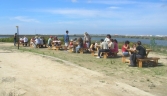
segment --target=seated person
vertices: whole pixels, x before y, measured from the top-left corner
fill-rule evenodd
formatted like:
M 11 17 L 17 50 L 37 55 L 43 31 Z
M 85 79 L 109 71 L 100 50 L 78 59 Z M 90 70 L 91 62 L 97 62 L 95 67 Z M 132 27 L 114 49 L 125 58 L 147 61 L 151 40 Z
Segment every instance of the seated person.
M 101 40 L 101 44 L 100 45 L 101 49 L 99 49 L 98 54 L 99 55 L 95 58 L 100 58 L 100 53 L 103 52 L 110 52 L 110 50 L 108 46 L 108 43 L 106 42 L 102 39 Z
M 35 37 L 35 43 L 36 47 L 38 47 L 36 46 L 41 44 L 40 39 L 39 37 Z
M 42 39 L 43 37 L 43 43 L 46 48 L 46 40 L 43 36 Z
M 43 44 L 43 38 L 41 37 L 39 37 L 41 46 L 43 47 L 44 42 Z
M 35 47 L 35 38 L 33 36 L 30 41 L 30 45 L 33 47 Z
M 80 36 L 78 39 L 77 45 L 78 43 L 78 45 L 75 50 L 76 50 L 76 53 L 78 53 L 79 49 L 83 47 L 83 40 Z
M 23 42 L 24 46 L 27 46 L 28 40 L 28 39 L 25 35 L 23 39 L 24 43 Z
M 111 52 L 110 55 L 113 56 L 117 54 L 118 52 L 118 47 L 117 40 L 115 38 L 113 41 L 113 47 L 110 47 Z M 112 46 L 112 45 L 111 44 L 111 46 Z
M 114 41 L 114 49 L 112 50 L 113 54 L 114 52 L 118 53 L 118 44 L 116 39 L 112 40 Z
M 110 42 L 108 44 L 109 49 L 111 49 L 111 52 L 114 48 L 114 43 L 113 39 L 110 39 Z
M 25 43 L 24 42 L 23 38 L 22 37 L 19 39 L 20 43 L 21 44 Z
M 70 48 L 73 48 L 74 47 L 73 43 L 73 39 L 71 39 L 69 45 Z
M 96 50 L 95 47 L 95 43 L 92 43 L 90 47 L 89 51 L 95 51 Z
M 98 44 L 96 40 L 95 45 L 95 49 L 97 49 L 97 46 Z
M 53 40 L 54 46 L 61 46 L 61 41 L 55 36 Z
M 129 41 L 125 41 L 125 43 L 122 47 L 122 52 L 123 56 L 129 56 L 129 51 L 126 49 L 129 49 L 129 44 L 130 42 Z
M 136 44 L 134 42 L 131 48 L 130 46 L 130 50 L 131 50 L 135 51 L 136 49 Z M 131 51 L 131 54 L 135 53 Z
M 139 58 L 144 58 L 146 55 L 146 49 L 143 45 L 142 47 L 141 41 L 138 41 L 137 44 L 137 48 L 136 46 L 137 53 L 131 54 L 130 57 L 130 65 L 128 66 L 135 67 L 136 65 L 136 59 Z

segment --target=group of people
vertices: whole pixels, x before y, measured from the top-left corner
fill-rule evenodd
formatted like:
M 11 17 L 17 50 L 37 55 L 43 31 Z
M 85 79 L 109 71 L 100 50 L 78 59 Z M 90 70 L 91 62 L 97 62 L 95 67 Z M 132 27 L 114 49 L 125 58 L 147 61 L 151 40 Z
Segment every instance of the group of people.
M 118 53 L 118 43 L 116 39 L 112 39 L 110 34 L 107 34 L 106 38 L 105 39 L 101 39 L 100 42 L 100 46 L 99 44 L 100 49 L 98 51 L 98 56 L 95 58 L 101 58 L 101 53 L 104 52 L 109 52 L 109 56 L 110 54 L 111 56 L 115 53 Z M 97 45 L 96 46 L 97 48 Z
M 28 44 L 28 39 L 25 35 L 24 37 L 20 37 L 19 41 L 21 45 L 22 44 L 24 45 L 22 46 L 27 46 Z
M 48 47 L 57 46 L 61 46 L 61 40 L 59 40 L 57 36 L 52 37 L 54 36 L 50 36 L 50 37 L 47 42 L 48 46 Z
M 45 43 L 46 44 L 44 37 L 39 37 L 41 36 L 37 37 L 39 36 L 35 36 L 35 39 L 34 36 L 32 39 L 31 37 L 30 44 L 31 46 L 35 48 L 38 46 L 44 47 L 45 44 L 45 48 L 46 47 Z
M 125 41 L 124 45 L 122 47 L 122 54 L 125 56 L 130 56 L 130 65 L 128 66 L 133 67 L 137 66 L 136 65 L 136 59 L 138 58 L 143 59 L 141 58 L 145 58 L 146 54 L 146 48 L 142 45 L 141 41 L 137 41 L 137 44 L 132 44 L 134 45 L 130 46 L 130 42 L 129 41 Z M 131 52 L 128 51 L 131 50 Z
M 118 43 L 116 39 L 112 39 L 110 34 L 107 34 L 106 38 L 100 40 L 100 44 L 99 44 L 96 42 L 91 43 L 91 37 L 86 31 L 84 34 L 84 38 L 82 39 L 81 37 L 69 40 L 69 34 L 68 36 L 69 31 L 67 29 L 66 33 L 63 38 L 64 40 L 64 50 L 67 51 L 67 49 L 71 48 L 77 53 L 78 53 L 80 48 L 84 48 L 89 50 L 87 51 L 95 51 L 95 49 L 98 53 L 98 56 L 95 58 L 101 58 L 101 53 L 104 52 L 108 52 L 111 57 L 113 53 L 118 53 Z M 132 44 L 134 45 L 130 47 L 130 43 L 129 41 L 125 41 L 124 45 L 122 47 L 122 52 L 123 56 L 130 56 L 130 66 L 134 67 L 135 65 L 136 67 L 136 59 L 139 58 L 144 58 L 146 55 L 146 49 L 139 40 L 137 43 L 138 44 Z M 30 43 L 33 47 L 36 47 L 38 45 L 42 45 L 46 44 L 45 39 L 42 37 L 38 37 L 36 36 L 35 38 L 31 38 Z M 61 46 L 61 40 L 60 40 L 56 37 L 50 36 L 50 37 L 47 42 L 47 45 L 51 47 L 52 46 Z M 28 38 L 25 36 L 22 38 L 20 38 L 19 42 L 24 44 L 26 47 L 28 43 Z M 16 39 L 17 33 L 15 33 L 14 38 L 14 46 L 16 46 Z M 129 52 L 129 50 L 134 50 L 133 52 Z

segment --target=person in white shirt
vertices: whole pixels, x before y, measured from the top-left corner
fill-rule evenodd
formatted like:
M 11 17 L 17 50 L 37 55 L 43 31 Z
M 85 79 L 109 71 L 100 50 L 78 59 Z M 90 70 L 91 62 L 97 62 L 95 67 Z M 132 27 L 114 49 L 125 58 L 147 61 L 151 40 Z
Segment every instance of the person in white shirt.
M 27 46 L 28 40 L 28 39 L 25 35 L 23 39 L 24 45 L 25 46 Z
M 108 42 L 109 44 L 111 37 L 110 33 L 109 35 L 108 33 L 106 37 L 104 40 L 104 42 Z
M 38 38 L 40 39 L 40 43 L 43 47 L 44 42 L 43 44 L 43 38 L 42 37 Z
M 110 50 L 108 46 L 108 43 L 103 40 L 105 39 L 101 39 L 101 44 L 100 45 L 101 49 L 99 49 L 98 54 L 99 55 L 95 58 L 100 58 L 100 53 L 103 52 L 110 52 Z
M 41 44 L 40 41 L 40 40 L 37 36 L 35 39 L 35 44 L 36 46 Z

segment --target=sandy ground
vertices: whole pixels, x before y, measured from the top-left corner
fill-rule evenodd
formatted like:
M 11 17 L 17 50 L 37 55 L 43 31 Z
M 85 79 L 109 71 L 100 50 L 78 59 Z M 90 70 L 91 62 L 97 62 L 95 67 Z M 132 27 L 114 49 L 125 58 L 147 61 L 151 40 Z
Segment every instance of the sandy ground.
M 121 82 L 115 78 L 105 76 L 105 75 L 99 73 L 76 65 L 66 61 L 59 62 L 60 60 L 61 59 L 41 55 L 25 52 L 21 52 L 17 51 L 0 49 L 0 96 L 154 96 L 154 95 L 129 85 Z M 0 44 L 0 46 L 4 46 L 6 44 Z

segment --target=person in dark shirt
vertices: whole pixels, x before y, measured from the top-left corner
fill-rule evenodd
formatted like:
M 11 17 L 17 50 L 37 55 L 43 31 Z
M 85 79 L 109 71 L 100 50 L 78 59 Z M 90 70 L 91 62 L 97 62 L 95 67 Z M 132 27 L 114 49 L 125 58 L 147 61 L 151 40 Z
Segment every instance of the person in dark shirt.
M 16 43 L 17 39 L 16 41 L 17 37 L 17 33 L 15 33 L 14 36 L 14 46 L 16 46 Z
M 142 46 L 141 41 L 138 41 L 137 44 L 138 46 L 136 48 L 136 53 L 131 54 L 130 57 L 130 65 L 128 66 L 135 67 L 136 65 L 136 59 L 139 58 L 144 58 L 146 55 L 146 50 L 144 46 Z

